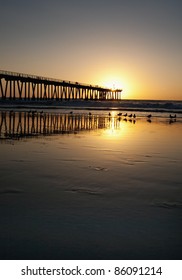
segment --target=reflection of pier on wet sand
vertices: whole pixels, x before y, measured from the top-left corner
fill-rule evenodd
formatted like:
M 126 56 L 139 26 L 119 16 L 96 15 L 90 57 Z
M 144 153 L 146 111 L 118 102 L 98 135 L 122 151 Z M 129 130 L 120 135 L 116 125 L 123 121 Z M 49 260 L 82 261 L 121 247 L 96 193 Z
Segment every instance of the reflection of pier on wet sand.
M 99 129 L 121 129 L 122 123 L 126 123 L 126 122 L 134 124 L 138 121 L 146 121 L 151 123 L 152 121 L 147 119 L 146 116 L 140 116 L 136 118 L 127 117 L 123 117 L 118 114 L 114 115 L 108 114 L 93 114 L 86 111 L 83 113 L 78 112 L 74 114 L 72 111 L 68 113 L 64 113 L 46 112 L 34 110 L 24 111 L 4 110 L 6 111 L 0 111 L 0 139 L 20 139 L 20 138 L 41 136 L 60 134 L 66 134 L 77 133 L 83 131 L 87 131 Z M 153 122 L 162 122 L 167 124 L 176 123 L 176 119 L 172 120 L 168 118 L 155 118 Z
M 22 112 L 16 112 L 12 111 L 0 111 L 0 135 L 1 139 L 17 139 L 27 137 L 43 135 L 62 134 L 76 133 L 80 131 L 92 130 L 96 129 L 107 128 L 111 126 L 116 129 L 119 124 L 116 118 L 112 118 L 112 121 L 108 116 L 94 115 L 89 115 L 89 113 L 82 114 L 62 113 L 47 113 L 34 111 Z

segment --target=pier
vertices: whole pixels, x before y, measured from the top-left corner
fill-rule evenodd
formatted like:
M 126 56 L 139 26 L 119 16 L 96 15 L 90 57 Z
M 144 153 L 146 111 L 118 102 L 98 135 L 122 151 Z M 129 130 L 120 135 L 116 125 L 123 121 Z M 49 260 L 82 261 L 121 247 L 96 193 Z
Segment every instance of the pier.
M 58 100 L 56 101 L 68 100 L 120 100 L 122 89 L 116 89 L 104 88 L 97 85 L 91 85 L 77 82 L 73 82 L 64 80 L 55 79 L 33 75 L 26 74 L 0 70 L 0 99 L 5 100 L 31 100 L 35 101 L 42 100 Z

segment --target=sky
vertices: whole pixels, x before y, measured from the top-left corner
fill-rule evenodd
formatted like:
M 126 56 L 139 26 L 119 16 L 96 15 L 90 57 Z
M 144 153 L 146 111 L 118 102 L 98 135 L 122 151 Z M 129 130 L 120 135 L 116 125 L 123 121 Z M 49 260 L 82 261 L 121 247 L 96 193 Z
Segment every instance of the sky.
M 0 0 L 0 69 L 5 70 L 42 76 L 53 78 L 123 89 L 123 99 L 129 99 L 182 100 L 182 0 L 176 0 L 73 0 L 33 0 L 29 1 L 21 0 Z

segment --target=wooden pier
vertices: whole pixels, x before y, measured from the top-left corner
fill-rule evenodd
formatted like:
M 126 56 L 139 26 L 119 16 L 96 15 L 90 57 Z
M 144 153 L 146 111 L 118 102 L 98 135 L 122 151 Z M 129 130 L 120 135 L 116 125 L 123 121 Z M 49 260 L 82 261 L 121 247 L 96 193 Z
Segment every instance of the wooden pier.
M 0 70 L 0 99 L 5 100 L 54 100 L 62 101 L 63 100 L 120 100 L 122 89 L 113 89 L 100 87 L 97 85 L 92 85 L 56 79 L 49 78 L 33 75 L 19 73 L 7 71 Z

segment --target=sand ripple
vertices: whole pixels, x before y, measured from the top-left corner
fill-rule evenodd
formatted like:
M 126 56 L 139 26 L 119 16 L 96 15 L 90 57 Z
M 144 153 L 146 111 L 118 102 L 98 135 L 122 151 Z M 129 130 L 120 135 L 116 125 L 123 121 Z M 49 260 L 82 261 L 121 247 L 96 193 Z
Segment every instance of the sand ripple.
M 171 209 L 180 208 L 182 209 L 182 202 L 156 202 L 152 204 L 154 205 L 152 206 L 154 206 L 167 209 Z
M 81 193 L 91 195 L 101 195 L 101 193 L 97 191 L 88 189 L 74 188 L 75 189 L 68 190 L 66 191 L 77 193 Z
M 7 194 L 18 194 L 22 193 L 22 191 L 17 189 L 9 189 L 5 190 L 0 190 L 0 195 Z
M 108 171 L 108 169 L 104 167 L 98 166 L 93 167 L 95 166 L 89 166 L 90 169 L 97 171 Z

